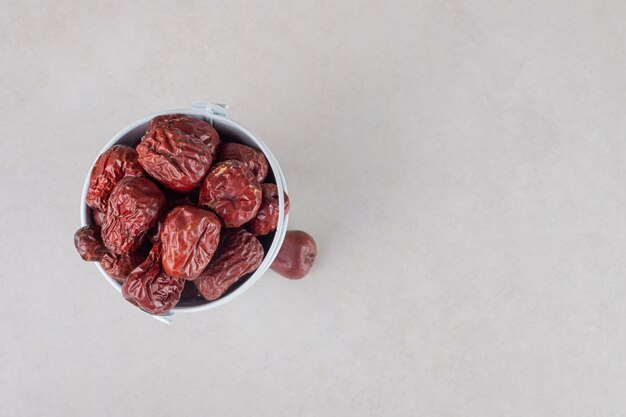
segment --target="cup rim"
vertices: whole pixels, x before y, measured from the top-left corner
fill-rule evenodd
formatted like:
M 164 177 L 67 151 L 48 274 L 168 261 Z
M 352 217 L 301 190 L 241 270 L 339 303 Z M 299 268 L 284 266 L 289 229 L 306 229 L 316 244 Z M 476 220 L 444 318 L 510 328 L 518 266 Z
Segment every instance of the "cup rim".
M 161 115 L 178 113 L 198 117 L 212 124 L 217 119 L 219 123 L 228 125 L 239 133 L 250 138 L 266 158 L 275 178 L 278 191 L 279 203 L 279 216 L 277 228 L 271 245 L 258 269 L 237 289 L 224 297 L 197 306 L 181 307 L 176 306 L 167 313 L 156 317 L 171 316 L 176 313 L 193 313 L 207 310 L 221 306 L 240 296 L 259 280 L 269 267 L 277 255 L 282 244 L 287 230 L 288 216 L 284 212 L 284 193 L 287 193 L 287 187 L 284 175 L 275 157 L 264 142 L 244 126 L 227 117 L 212 113 L 208 105 L 204 108 L 178 109 L 162 111 L 146 116 L 131 123 L 114 135 L 101 149 L 88 170 L 83 186 L 80 205 L 81 227 L 93 224 L 89 214 L 89 208 L 86 204 L 86 197 L 89 186 L 91 171 L 98 157 L 104 152 L 116 144 L 131 131 L 155 117 Z M 93 262 L 101 275 L 121 294 L 121 284 L 104 271 L 99 262 Z

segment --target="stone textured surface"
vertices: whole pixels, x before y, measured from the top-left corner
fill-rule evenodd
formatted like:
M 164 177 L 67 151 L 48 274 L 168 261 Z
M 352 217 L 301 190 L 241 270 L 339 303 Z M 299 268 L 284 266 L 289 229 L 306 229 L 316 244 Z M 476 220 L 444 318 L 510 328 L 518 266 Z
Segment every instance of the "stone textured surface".
M 177 2 L 153 0 L 132 2 L 4 1 L 0 4 L 0 215 L 0 364 L 0 393 L 4 415 L 135 416 L 207 415 L 226 416 L 619 416 L 626 407 L 626 220 L 625 215 L 626 3 L 619 1 L 401 1 L 396 3 L 343 1 Z M 268 143 L 284 168 L 291 194 L 290 227 L 307 230 L 318 240 L 319 258 L 310 278 L 294 283 L 269 273 L 238 300 L 214 311 L 177 318 L 170 328 L 135 310 L 74 252 L 71 236 L 79 225 L 78 205 L 84 177 L 102 144 L 129 122 L 157 110 L 185 107 L 198 98 L 231 104 L 231 117 L 249 127 Z

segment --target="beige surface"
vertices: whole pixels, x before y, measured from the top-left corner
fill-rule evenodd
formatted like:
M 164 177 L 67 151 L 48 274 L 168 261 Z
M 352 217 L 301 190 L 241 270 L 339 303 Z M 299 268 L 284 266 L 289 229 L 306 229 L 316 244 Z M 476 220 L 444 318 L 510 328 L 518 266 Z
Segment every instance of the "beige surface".
M 0 8 L 0 177 L 2 187 L 0 235 L 0 414 L 10 416 L 194 416 L 616 416 L 624 414 L 626 381 L 626 222 L 625 218 L 626 6 L 623 1 L 407 1 L 402 3 L 313 1 L 305 3 L 270 1 L 255 5 L 233 0 L 218 3 L 147 1 L 94 5 L 78 2 L 2 1 Z M 187 106 L 197 98 L 232 104 L 231 117 L 249 127 L 269 144 L 285 171 L 292 198 L 291 227 L 309 230 L 317 239 L 321 254 L 313 274 L 302 282 L 291 282 L 269 273 L 240 299 L 215 311 L 180 318 L 170 328 L 134 310 L 73 250 L 72 234 L 79 225 L 78 201 L 84 176 L 102 144 L 127 123 L 154 111 Z

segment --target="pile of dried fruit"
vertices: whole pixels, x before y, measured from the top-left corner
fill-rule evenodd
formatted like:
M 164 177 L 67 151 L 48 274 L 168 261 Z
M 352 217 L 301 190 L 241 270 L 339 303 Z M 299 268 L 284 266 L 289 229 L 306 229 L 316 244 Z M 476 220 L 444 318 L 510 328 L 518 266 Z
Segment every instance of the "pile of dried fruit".
M 100 262 L 105 271 L 122 283 L 122 294 L 131 303 L 151 314 L 163 314 L 175 306 L 184 297 L 191 299 L 202 297 L 210 301 L 221 297 L 239 279 L 257 269 L 264 258 L 264 248 L 257 237 L 269 234 L 277 228 L 279 206 L 277 185 L 265 182 L 269 170 L 266 158 L 260 151 L 238 143 L 221 143 L 219 135 L 210 123 L 185 115 L 176 114 L 156 117 L 150 121 L 146 133 L 134 148 L 117 144 L 99 156 L 92 170 L 86 202 L 92 209 L 94 225 L 81 228 L 74 234 L 75 245 L 83 260 Z M 308 271 L 315 257 L 315 242 L 302 244 L 301 237 L 295 244 L 300 248 L 281 251 L 283 257 L 277 270 L 290 278 L 299 278 Z M 289 200 L 285 194 L 285 212 L 289 211 Z

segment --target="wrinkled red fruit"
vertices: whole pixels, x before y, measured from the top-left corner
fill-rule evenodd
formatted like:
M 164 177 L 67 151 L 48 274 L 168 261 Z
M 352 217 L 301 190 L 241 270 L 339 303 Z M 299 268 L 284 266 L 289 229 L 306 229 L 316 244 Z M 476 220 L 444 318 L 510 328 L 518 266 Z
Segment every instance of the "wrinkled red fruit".
M 146 133 L 137 147 L 139 162 L 144 170 L 164 186 L 174 191 L 181 192 L 189 192 L 198 186 L 208 171 L 213 161 L 211 150 L 200 139 L 173 128 L 158 125 Z
M 279 214 L 279 205 L 278 192 L 276 184 L 262 184 L 262 203 L 254 219 L 249 222 L 247 226 L 248 230 L 253 234 L 257 236 L 265 235 L 277 229 Z M 288 214 L 290 206 L 287 194 L 284 194 L 285 208 L 285 215 Z
M 107 249 L 101 239 L 101 230 L 99 226 L 87 226 L 78 230 L 75 234 L 75 245 L 82 258 L 87 261 L 98 261 L 107 273 L 119 281 L 125 279 L 130 272 L 146 258 L 146 251 L 139 250 L 130 255 L 118 255 L 113 253 Z
M 119 255 L 111 253 L 110 252 L 104 255 L 100 263 L 104 270 L 111 276 L 119 282 L 123 282 L 130 273 L 147 258 L 147 251 L 141 250 L 144 246 L 143 244 L 140 249 L 129 255 Z
M 131 272 L 122 285 L 122 294 L 124 298 L 136 306 L 151 314 L 161 314 L 165 313 L 174 307 L 179 301 L 185 283 L 184 279 L 176 278 L 167 276 L 162 270 L 160 245 L 155 245 L 150 252 L 147 259 Z
M 163 270 L 169 276 L 191 280 L 196 278 L 207 266 L 219 243 L 221 223 L 217 216 L 210 211 L 188 205 L 175 207 L 167 216 L 163 225 L 161 233 L 162 257 Z
M 269 168 L 268 167 L 268 163 L 263 153 L 251 147 L 236 143 L 224 143 L 221 148 L 220 155 L 220 161 L 231 160 L 236 160 L 245 164 L 248 169 L 253 173 L 259 183 L 263 182 L 267 176 Z
M 184 133 L 200 139 L 209 148 L 211 155 L 211 159 L 214 160 L 219 149 L 220 145 L 220 138 L 216 129 L 209 123 L 191 116 L 180 114 L 172 114 L 154 117 L 148 124 L 147 131 L 159 126 L 164 126 L 170 129 L 178 129 Z
M 160 242 L 162 226 L 166 216 L 173 208 L 182 205 L 190 205 L 194 206 L 197 205 L 198 198 L 198 194 L 197 190 L 184 194 L 177 193 L 166 189 L 162 190 L 166 199 L 165 208 L 162 215 L 157 222 L 155 226 L 150 229 L 147 233 L 147 237 L 153 244 L 159 242 Z
M 119 181 L 128 176 L 142 176 L 143 172 L 138 160 L 137 152 L 132 148 L 122 145 L 115 145 L 100 155 L 91 171 L 89 187 L 86 198 L 86 204 L 92 208 L 100 211 L 105 212 L 107 208 L 107 201 L 110 194 Z
M 208 266 L 194 282 L 201 295 L 207 300 L 212 301 L 222 296 L 228 289 L 232 285 L 243 276 L 257 269 L 263 260 L 264 254 L 263 247 L 256 237 L 242 229 L 226 232 L 223 241 Z
M 261 204 L 262 198 L 261 186 L 251 172 L 240 161 L 230 160 L 217 163 L 206 177 L 200 189 L 199 204 L 209 207 L 221 217 L 226 227 L 231 228 L 238 227 L 254 218 Z
M 163 194 L 153 182 L 143 177 L 128 177 L 120 181 L 109 197 L 106 219 L 102 227 L 102 238 L 106 247 L 114 253 L 123 255 L 133 253 L 141 244 L 147 231 L 156 224 L 166 201 Z
M 106 213 L 102 212 L 103 211 L 95 210 L 95 208 L 92 212 L 93 219 L 95 224 L 99 226 L 101 226 L 103 224 L 106 217 Z
M 313 238 L 308 234 L 302 231 L 287 231 L 283 243 L 277 256 L 270 267 L 273 270 L 287 278 L 292 279 L 300 279 L 308 274 L 316 258 L 317 252 L 316 244 Z
M 108 252 L 101 239 L 101 228 L 98 226 L 86 226 L 77 230 L 74 235 L 74 241 L 76 249 L 83 260 L 88 261 L 100 261 Z

